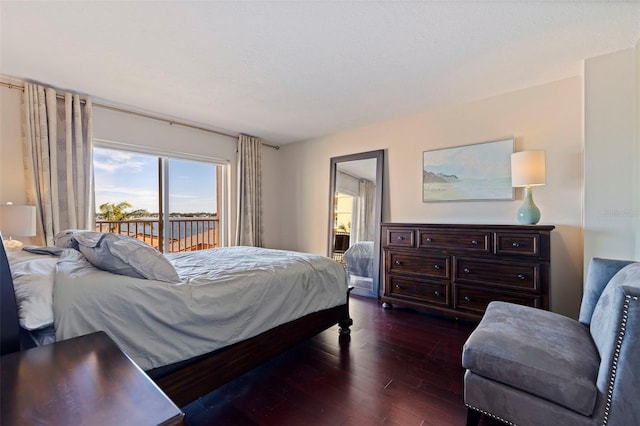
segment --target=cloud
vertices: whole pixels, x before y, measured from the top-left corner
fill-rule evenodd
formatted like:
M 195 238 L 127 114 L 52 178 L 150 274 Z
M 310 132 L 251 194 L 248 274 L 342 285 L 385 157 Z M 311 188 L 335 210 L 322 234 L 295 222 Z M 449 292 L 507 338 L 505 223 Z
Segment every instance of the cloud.
M 119 186 L 106 184 L 108 185 L 104 185 L 96 186 L 95 191 L 96 207 L 108 202 L 115 203 L 126 201 L 132 205 L 132 210 L 139 209 L 146 209 L 150 211 L 158 211 L 158 190 Z
M 93 163 L 95 171 L 100 171 L 108 173 L 114 173 L 122 169 L 136 173 L 142 172 L 147 164 L 143 160 L 140 155 L 125 152 L 94 148 L 94 159 Z

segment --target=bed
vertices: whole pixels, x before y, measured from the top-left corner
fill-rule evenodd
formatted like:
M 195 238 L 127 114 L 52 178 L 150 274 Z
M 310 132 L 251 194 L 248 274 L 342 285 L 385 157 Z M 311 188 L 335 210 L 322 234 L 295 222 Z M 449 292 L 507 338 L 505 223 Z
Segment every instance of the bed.
M 24 297 L 21 280 L 31 277 L 32 265 L 42 258 L 54 264 L 51 305 L 55 322 L 55 340 L 62 340 L 100 330 L 107 332 L 129 356 L 145 370 L 178 406 L 185 405 L 292 346 L 338 323 L 340 338 L 348 338 L 351 323 L 348 308 L 348 292 L 344 270 L 340 265 L 324 257 L 287 251 L 241 247 L 235 247 L 169 255 L 162 258 L 174 267 L 179 279 L 173 282 L 152 278 L 125 276 L 103 270 L 90 261 L 94 254 L 71 247 L 43 249 L 45 253 L 6 253 L 2 246 L 2 354 L 33 345 L 31 335 L 53 329 L 37 322 L 29 324 L 22 316 Z M 98 239 L 93 232 L 94 250 L 106 245 L 104 236 Z M 165 267 L 164 263 L 152 265 L 151 273 L 156 274 Z M 138 256 L 135 249 L 126 257 L 130 261 Z
M 346 250 L 343 257 L 347 267 L 347 273 L 350 277 L 354 275 L 360 277 L 369 278 L 373 278 L 373 255 L 374 245 L 373 241 L 362 241 L 355 243 Z

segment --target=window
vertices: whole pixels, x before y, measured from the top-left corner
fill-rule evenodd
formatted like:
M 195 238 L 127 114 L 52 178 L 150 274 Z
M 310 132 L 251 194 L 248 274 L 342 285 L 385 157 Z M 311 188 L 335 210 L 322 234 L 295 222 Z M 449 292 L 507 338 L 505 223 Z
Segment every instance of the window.
M 166 253 L 180 252 L 219 247 L 222 241 L 220 233 L 223 170 L 225 166 L 214 162 L 149 154 L 99 146 L 94 148 L 93 156 L 95 183 L 96 231 L 124 234 L 140 239 Z
M 333 259 L 344 264 L 343 258 L 344 252 L 350 247 L 350 238 L 352 214 L 353 209 L 354 197 L 345 193 L 337 192 L 334 198 L 334 235 L 335 235 L 333 251 Z
M 343 193 L 337 193 L 335 197 L 334 227 L 335 231 L 349 234 L 351 231 L 351 226 L 353 207 L 354 198 L 350 195 Z

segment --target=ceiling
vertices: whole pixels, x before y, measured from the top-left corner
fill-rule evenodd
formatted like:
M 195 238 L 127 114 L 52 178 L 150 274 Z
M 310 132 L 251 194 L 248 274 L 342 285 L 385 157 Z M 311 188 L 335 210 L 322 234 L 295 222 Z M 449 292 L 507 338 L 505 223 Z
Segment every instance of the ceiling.
M 377 161 L 374 157 L 369 159 L 365 159 L 340 162 L 336 164 L 336 168 L 338 171 L 342 171 L 354 177 L 359 178 L 366 179 L 375 183 L 376 181 Z
M 214 128 L 250 134 L 280 144 L 312 138 L 360 126 L 494 95 L 581 74 L 583 59 L 634 46 L 640 37 L 640 1 L 420 1 L 242 1 L 16 2 L 0 1 L 0 74 L 30 80 L 90 95 L 99 102 L 153 113 Z

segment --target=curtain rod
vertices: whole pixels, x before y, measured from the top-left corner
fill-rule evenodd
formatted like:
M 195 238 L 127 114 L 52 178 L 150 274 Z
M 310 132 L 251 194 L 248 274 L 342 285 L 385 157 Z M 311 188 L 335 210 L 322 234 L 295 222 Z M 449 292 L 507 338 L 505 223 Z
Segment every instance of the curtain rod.
M 167 119 L 162 117 L 150 114 L 129 110 L 127 109 L 104 104 L 94 101 L 92 105 L 105 109 L 124 113 L 164 122 L 174 125 L 190 128 L 219 135 L 237 139 L 240 135 L 194 125 L 179 121 Z M 24 85 L 16 84 L 0 81 L 0 85 L 12 89 L 24 91 Z M 274 145 L 263 142 L 263 145 L 274 149 L 279 150 L 280 148 L 278 145 Z M 61 94 L 56 96 L 60 98 L 64 98 Z

